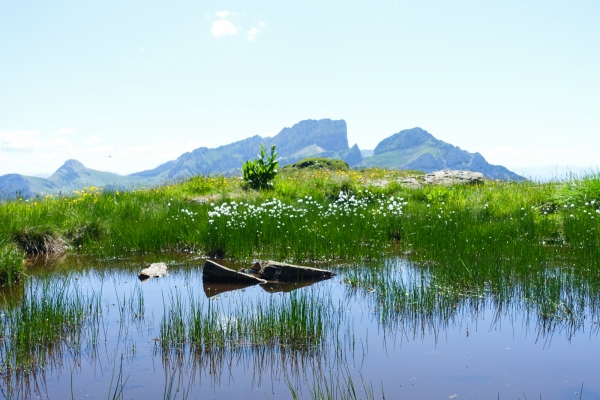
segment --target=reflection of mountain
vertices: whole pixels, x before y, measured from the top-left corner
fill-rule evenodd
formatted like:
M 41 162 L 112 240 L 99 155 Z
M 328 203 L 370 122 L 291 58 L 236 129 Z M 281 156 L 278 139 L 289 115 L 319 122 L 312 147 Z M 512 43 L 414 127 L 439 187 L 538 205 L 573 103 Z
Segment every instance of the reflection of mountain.
M 200 174 L 237 174 L 244 161 L 255 158 L 261 143 L 267 148 L 276 144 L 281 165 L 293 163 L 305 157 L 325 157 L 345 160 L 350 166 L 363 167 L 381 167 L 420 170 L 426 172 L 443 169 L 461 169 L 481 172 L 488 178 L 518 180 L 522 178 L 503 167 L 491 165 L 478 153 L 471 153 L 439 140 L 420 128 L 405 130 L 385 139 L 372 151 L 361 152 L 357 145 L 348 146 L 346 121 L 342 120 L 304 120 L 289 128 L 285 128 L 272 138 L 256 136 L 212 149 L 202 147 L 152 169 L 125 176 L 89 169 L 76 160 L 69 160 L 52 175 L 46 179 L 12 174 L 0 176 L 0 197 L 26 197 L 49 193 L 67 193 L 88 186 L 123 188 L 145 185 L 152 185 Z

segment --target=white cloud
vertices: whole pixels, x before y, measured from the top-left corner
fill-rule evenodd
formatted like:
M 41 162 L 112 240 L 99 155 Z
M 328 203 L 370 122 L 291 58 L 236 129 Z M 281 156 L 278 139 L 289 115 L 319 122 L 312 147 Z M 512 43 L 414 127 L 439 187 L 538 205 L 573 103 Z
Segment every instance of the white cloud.
M 221 18 L 227 18 L 227 17 L 232 14 L 227 10 L 223 10 L 225 11 L 219 11 L 215 12 L 215 15 Z
M 253 42 L 259 32 L 258 28 L 254 27 L 248 31 L 247 36 L 248 40 L 251 42 Z
M 234 26 L 234 25 L 230 20 L 224 19 L 219 19 L 212 24 L 211 31 L 212 35 L 216 38 L 217 37 L 229 35 L 236 35 L 240 28 Z
M 36 150 L 41 144 L 40 132 L 34 131 L 19 130 L 21 131 L 9 132 L 0 132 L 0 151 L 7 152 L 31 152 Z
M 266 25 L 262 20 L 259 24 L 260 28 L 254 27 L 249 30 L 247 34 L 247 39 L 248 37 L 249 42 L 253 42 L 256 37 L 258 34 L 260 32 L 266 28 Z
M 64 134 L 70 134 L 75 132 L 75 129 L 71 128 L 62 128 L 57 131 L 57 133 Z
M 93 136 L 85 140 L 85 144 L 90 145 L 98 144 L 98 143 L 102 142 L 102 139 L 96 136 Z

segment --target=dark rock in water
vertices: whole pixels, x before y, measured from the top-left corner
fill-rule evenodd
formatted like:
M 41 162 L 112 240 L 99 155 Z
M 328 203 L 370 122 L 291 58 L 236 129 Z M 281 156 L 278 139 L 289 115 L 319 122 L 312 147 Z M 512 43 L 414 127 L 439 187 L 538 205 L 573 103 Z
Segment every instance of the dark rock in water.
M 256 261 L 250 269 L 255 273 L 259 273 L 262 267 L 261 266 L 260 262 Z
M 303 278 L 329 278 L 335 275 L 333 272 L 315 268 L 299 266 L 290 264 L 273 261 L 267 261 L 261 268 L 259 272 L 261 278 L 273 281 L 286 281 L 297 280 Z
M 140 280 L 144 281 L 151 278 L 156 277 L 162 277 L 168 274 L 167 267 L 166 263 L 160 262 L 162 263 L 152 263 L 149 267 L 144 269 L 140 272 L 138 276 Z
M 210 260 L 206 260 L 203 270 L 203 281 L 214 281 L 237 282 L 250 282 L 258 284 L 259 283 L 266 283 L 266 281 L 257 277 L 225 267 Z

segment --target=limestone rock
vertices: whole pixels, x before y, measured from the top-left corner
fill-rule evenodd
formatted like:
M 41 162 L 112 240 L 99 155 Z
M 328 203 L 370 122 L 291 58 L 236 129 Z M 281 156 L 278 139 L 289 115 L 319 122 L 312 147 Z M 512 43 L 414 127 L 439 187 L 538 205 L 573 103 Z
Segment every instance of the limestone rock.
M 420 189 L 422 186 L 421 182 L 417 180 L 417 179 L 413 177 L 410 177 L 397 181 L 401 184 L 409 188 L 416 189 Z
M 160 263 L 155 263 L 151 264 L 148 268 L 143 269 L 138 275 L 139 279 L 143 281 L 155 277 L 162 277 L 168 274 L 167 265 L 162 262 Z
M 299 266 L 290 264 L 273 261 L 267 261 L 260 269 L 259 274 L 262 278 L 271 281 L 289 281 L 304 278 L 329 278 L 336 275 L 330 271 L 315 268 Z
M 238 282 L 250 282 L 258 284 L 261 283 L 266 283 L 266 281 L 252 275 L 230 269 L 210 260 L 206 260 L 203 270 L 203 281 L 215 281 Z
M 439 185 L 466 184 L 482 184 L 484 181 L 482 173 L 477 172 L 448 170 L 441 171 L 438 171 L 425 175 L 424 180 L 424 184 Z

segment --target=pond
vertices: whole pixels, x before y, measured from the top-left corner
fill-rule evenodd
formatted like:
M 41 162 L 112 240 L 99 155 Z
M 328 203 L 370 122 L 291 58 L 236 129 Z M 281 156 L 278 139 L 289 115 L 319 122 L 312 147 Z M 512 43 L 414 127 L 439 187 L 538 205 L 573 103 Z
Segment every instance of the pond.
M 599 327 L 593 313 L 584 310 L 580 321 L 574 324 L 572 320 L 541 318 L 520 300 L 499 302 L 483 294 L 445 304 L 411 306 L 409 292 L 392 294 L 409 298 L 401 310 L 373 287 L 352 285 L 353 272 L 363 268 L 375 268 L 386 278 L 401 281 L 405 290 L 428 284 L 422 269 L 402 256 L 389 258 L 385 262 L 350 265 L 318 265 L 338 273 L 333 279 L 282 285 L 241 286 L 202 283 L 203 258 L 188 254 L 166 254 L 159 256 L 100 260 L 79 256 L 38 263 L 28 269 L 32 276 L 23 287 L 4 291 L 2 357 L 3 366 L 2 395 L 6 398 L 78 399 L 117 398 L 213 399 L 234 398 L 265 399 L 320 398 L 318 394 L 331 393 L 331 398 L 474 399 L 600 399 Z M 46 344 L 25 343 L 21 353 L 17 351 L 15 315 L 23 303 L 47 305 L 57 298 L 65 300 L 57 309 L 62 313 L 74 308 L 82 313 L 79 320 L 60 331 L 64 337 Z M 169 276 L 141 282 L 136 274 L 151 262 L 162 261 L 169 263 Z M 31 354 L 33 362 L 26 367 L 16 354 Z M 226 263 L 230 267 L 240 268 L 249 266 Z M 5 368 L 12 361 L 12 371 Z

